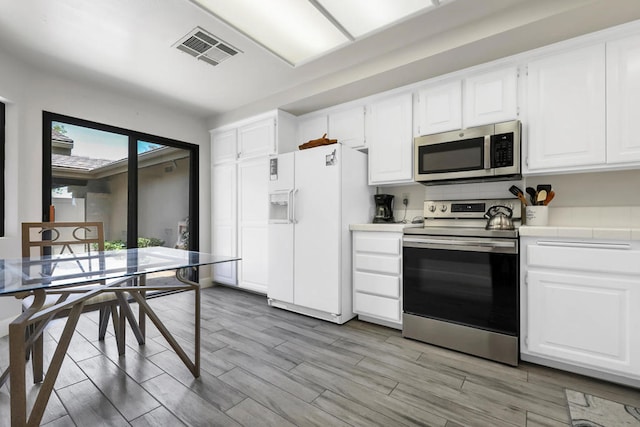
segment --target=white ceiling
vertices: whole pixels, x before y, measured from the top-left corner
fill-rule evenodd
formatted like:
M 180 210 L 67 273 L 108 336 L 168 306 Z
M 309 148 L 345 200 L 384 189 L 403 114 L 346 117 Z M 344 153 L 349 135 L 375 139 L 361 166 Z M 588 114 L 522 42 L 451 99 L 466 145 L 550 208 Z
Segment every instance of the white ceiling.
M 282 108 L 296 115 L 376 93 L 599 29 L 640 18 L 639 0 L 458 0 L 417 16 L 297 67 L 291 66 L 187 0 L 0 0 L 0 49 L 5 51 L 37 67 L 147 98 L 184 108 L 207 119 L 212 126 L 275 108 Z M 177 50 L 173 45 L 197 25 L 244 52 L 214 67 Z

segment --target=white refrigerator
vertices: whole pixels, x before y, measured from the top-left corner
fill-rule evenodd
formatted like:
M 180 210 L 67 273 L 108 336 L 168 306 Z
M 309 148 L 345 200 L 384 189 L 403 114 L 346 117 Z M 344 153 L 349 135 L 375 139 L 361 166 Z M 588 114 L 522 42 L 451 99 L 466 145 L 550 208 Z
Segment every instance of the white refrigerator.
M 352 303 L 352 277 L 350 223 L 369 223 L 373 214 L 373 189 L 367 185 L 367 155 L 339 144 L 332 144 L 280 155 L 270 159 L 268 250 L 269 270 L 267 296 L 270 305 L 341 324 L 354 317 Z

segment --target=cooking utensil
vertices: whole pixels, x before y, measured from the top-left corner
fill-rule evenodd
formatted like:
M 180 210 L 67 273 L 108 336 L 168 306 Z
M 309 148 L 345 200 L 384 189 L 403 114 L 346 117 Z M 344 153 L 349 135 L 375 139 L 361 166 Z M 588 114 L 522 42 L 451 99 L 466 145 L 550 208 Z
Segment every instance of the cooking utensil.
M 513 211 L 509 207 L 501 205 L 494 205 L 486 212 L 484 216 L 488 219 L 488 221 L 485 227 L 486 230 L 511 230 L 515 229 L 512 219 Z
M 513 194 L 518 197 L 518 198 L 523 204 L 523 205 L 527 206 L 528 204 L 524 195 L 524 194 L 520 188 L 515 185 L 512 185 L 509 189 L 509 191 Z
M 537 192 L 544 190 L 548 193 L 547 194 L 551 191 L 552 187 L 551 185 L 547 184 L 538 184 L 536 188 Z
M 536 201 L 536 205 L 543 205 L 543 204 L 547 197 L 547 191 L 544 189 L 542 189 L 537 192 Z
M 543 203 L 546 206 L 552 201 L 555 196 L 555 193 L 552 189 L 547 195 L 547 196 Z
M 527 193 L 530 197 L 532 205 L 534 205 L 536 204 L 537 192 L 533 187 L 527 187 L 526 190 Z

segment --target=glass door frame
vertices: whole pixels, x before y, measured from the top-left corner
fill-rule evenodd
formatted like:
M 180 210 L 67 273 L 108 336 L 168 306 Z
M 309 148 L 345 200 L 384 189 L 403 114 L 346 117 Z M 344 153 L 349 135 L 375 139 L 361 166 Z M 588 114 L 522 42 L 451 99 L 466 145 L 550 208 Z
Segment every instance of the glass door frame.
M 53 179 L 52 174 L 52 151 L 51 147 L 53 122 L 60 122 L 107 132 L 128 136 L 127 193 L 127 248 L 137 248 L 138 227 L 138 142 L 143 141 L 156 143 L 171 147 L 189 150 L 189 250 L 197 251 L 199 247 L 199 151 L 198 145 L 140 132 L 50 112 L 43 110 L 42 139 L 43 143 L 42 180 L 42 218 L 45 222 L 50 220 L 49 206 L 53 203 L 51 191 Z

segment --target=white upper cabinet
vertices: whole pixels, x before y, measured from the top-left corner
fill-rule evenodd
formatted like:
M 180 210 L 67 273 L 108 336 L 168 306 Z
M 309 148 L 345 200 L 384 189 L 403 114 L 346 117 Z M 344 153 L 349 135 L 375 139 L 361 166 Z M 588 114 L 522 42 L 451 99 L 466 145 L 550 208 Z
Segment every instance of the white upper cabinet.
M 463 82 L 463 128 L 513 120 L 518 118 L 517 91 L 518 71 L 516 67 L 513 67 L 467 77 Z
M 268 118 L 257 122 L 242 126 L 238 128 L 238 159 L 257 157 L 276 153 L 275 134 L 275 118 Z
M 603 164 L 605 159 L 605 45 L 601 43 L 596 45 L 572 50 L 528 63 L 527 91 L 528 170 L 564 170 L 579 166 Z
M 328 134 L 327 117 L 326 115 L 321 115 L 308 118 L 303 118 L 298 121 L 298 138 L 297 145 L 303 144 L 311 140 L 321 138 L 324 134 Z
M 640 116 L 640 35 L 634 36 L 608 43 L 607 50 L 607 162 L 612 164 L 634 162 L 640 162 L 640 137 L 637 129 L 636 122 Z
M 412 160 L 413 156 L 412 117 L 412 95 L 408 93 L 369 104 L 366 117 L 367 137 L 369 148 L 369 185 L 409 182 L 413 180 Z
M 425 135 L 517 119 L 518 115 L 517 93 L 518 75 L 517 67 L 510 67 L 502 69 L 480 73 L 473 73 L 463 79 L 438 84 L 419 90 L 417 94 L 415 136 Z
M 218 164 L 231 161 L 239 161 L 292 151 L 297 142 L 297 119 L 292 115 L 280 110 L 276 110 L 219 128 L 211 131 L 212 152 L 211 150 L 212 164 Z
M 365 106 L 358 106 L 358 107 L 332 113 L 329 114 L 328 119 L 329 128 L 328 133 L 330 139 L 337 139 L 339 143 L 357 149 L 366 147 L 365 136 Z
M 217 132 L 217 131 L 212 132 L 211 141 L 212 139 L 212 163 L 217 164 L 230 161 L 235 161 L 237 156 L 237 144 L 236 129 L 229 130 Z
M 462 129 L 462 98 L 461 81 L 457 80 L 449 83 L 435 85 L 418 91 L 416 109 L 417 127 L 414 132 L 415 136 L 425 135 L 459 129 Z

